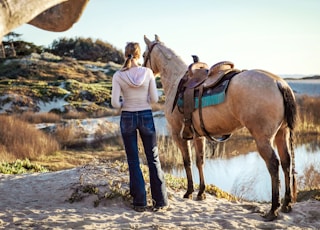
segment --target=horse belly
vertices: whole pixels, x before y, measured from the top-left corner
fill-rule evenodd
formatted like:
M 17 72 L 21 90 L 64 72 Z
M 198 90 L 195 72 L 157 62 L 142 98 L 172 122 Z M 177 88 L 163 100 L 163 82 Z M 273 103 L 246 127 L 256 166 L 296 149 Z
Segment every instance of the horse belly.
M 203 108 L 202 109 L 202 118 L 205 129 L 209 133 L 213 136 L 224 135 L 229 134 L 238 129 L 242 127 L 241 123 L 236 119 L 230 111 L 226 101 L 224 103 Z M 193 124 L 195 129 L 199 134 L 204 135 L 201 128 L 200 118 L 198 109 L 193 112 Z

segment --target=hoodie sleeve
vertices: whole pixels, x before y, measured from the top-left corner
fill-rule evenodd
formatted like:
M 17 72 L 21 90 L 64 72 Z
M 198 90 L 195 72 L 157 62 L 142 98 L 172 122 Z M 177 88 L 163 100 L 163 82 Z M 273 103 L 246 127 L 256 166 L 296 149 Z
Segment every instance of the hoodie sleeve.
M 114 108 L 120 108 L 122 107 L 122 103 L 120 101 L 121 88 L 119 83 L 117 79 L 118 79 L 119 76 L 117 72 L 116 72 L 113 77 L 112 82 L 112 90 L 111 103 Z
M 152 71 L 149 69 L 148 73 L 150 74 L 149 91 L 150 102 L 153 103 L 159 102 L 158 101 L 158 92 L 157 90 L 155 78 Z

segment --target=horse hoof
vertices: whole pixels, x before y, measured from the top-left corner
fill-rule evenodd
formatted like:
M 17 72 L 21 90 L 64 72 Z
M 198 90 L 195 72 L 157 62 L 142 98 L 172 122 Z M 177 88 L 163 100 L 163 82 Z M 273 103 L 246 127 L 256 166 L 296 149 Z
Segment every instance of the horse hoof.
M 197 200 L 205 200 L 206 198 L 206 194 L 204 193 L 200 194 L 197 195 Z
M 266 214 L 262 215 L 262 216 L 265 220 L 266 221 L 272 221 L 276 219 L 277 219 L 278 216 L 273 212 L 271 211 Z
M 191 193 L 187 193 L 182 197 L 188 199 L 192 199 L 192 193 L 190 194 Z
M 286 213 L 288 213 L 292 211 L 292 206 L 290 205 L 286 205 L 288 206 L 282 206 L 281 208 L 281 212 Z

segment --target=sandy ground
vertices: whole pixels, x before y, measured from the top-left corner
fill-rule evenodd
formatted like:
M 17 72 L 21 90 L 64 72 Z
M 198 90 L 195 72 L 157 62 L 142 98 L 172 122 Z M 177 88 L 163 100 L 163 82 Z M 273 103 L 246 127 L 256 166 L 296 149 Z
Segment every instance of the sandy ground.
M 278 219 L 272 222 L 265 222 L 261 216 L 265 212 L 270 208 L 270 203 L 263 204 L 252 202 L 232 202 L 207 194 L 207 199 L 203 201 L 190 200 L 182 199 L 183 191 L 168 190 L 170 207 L 166 212 L 154 212 L 148 211 L 141 213 L 136 212 L 121 198 L 106 199 L 105 196 L 115 194 L 111 191 L 126 191 L 128 181 L 127 172 L 121 169 L 121 165 L 115 167 L 106 162 L 98 164 L 91 164 L 83 167 L 55 172 L 17 175 L 8 175 L 0 174 L 0 229 L 250 229 L 320 229 L 320 201 L 312 200 L 296 203 L 292 212 L 288 214 L 281 213 Z M 96 194 L 85 193 L 83 188 L 90 188 L 90 186 L 98 189 Z M 74 200 L 79 197 L 83 199 L 73 203 L 69 202 L 70 198 Z M 99 199 L 99 204 L 96 208 L 93 203 Z

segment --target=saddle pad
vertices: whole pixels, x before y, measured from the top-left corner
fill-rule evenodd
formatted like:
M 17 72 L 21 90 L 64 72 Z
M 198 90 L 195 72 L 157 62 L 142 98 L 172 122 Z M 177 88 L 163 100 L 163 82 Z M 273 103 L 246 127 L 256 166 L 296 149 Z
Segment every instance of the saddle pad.
M 202 104 L 202 107 L 206 107 L 208 106 L 220 104 L 220 103 L 224 102 L 225 98 L 226 89 L 227 89 L 229 82 L 229 80 L 225 80 L 227 81 L 224 81 L 219 85 L 213 88 L 208 88 L 204 90 L 201 100 Z M 199 105 L 199 100 L 198 96 L 199 94 L 199 90 L 197 90 L 196 89 L 194 98 L 195 102 L 195 109 L 198 109 Z M 184 102 L 183 98 L 183 94 L 179 94 L 179 96 L 177 102 L 178 107 L 179 107 L 183 108 Z

